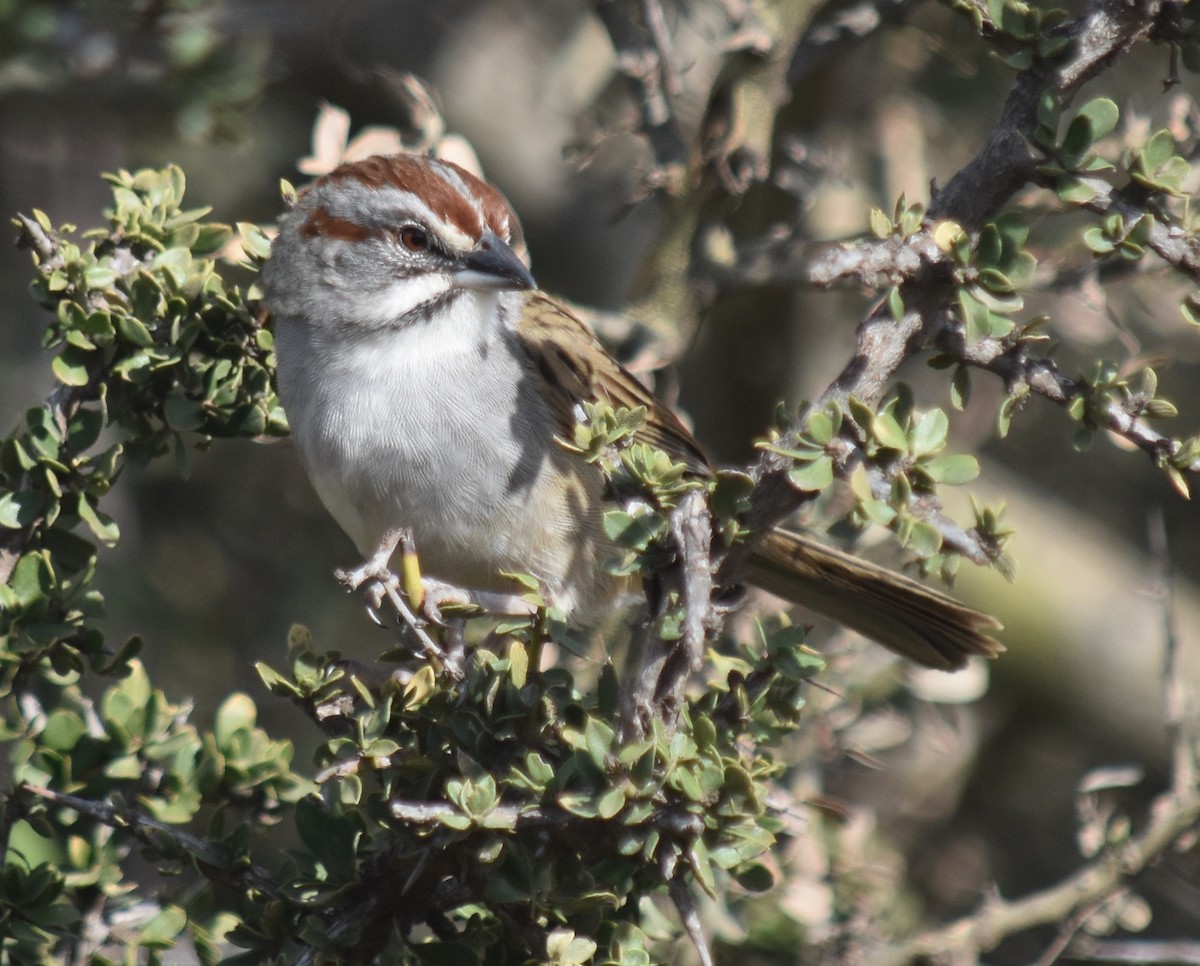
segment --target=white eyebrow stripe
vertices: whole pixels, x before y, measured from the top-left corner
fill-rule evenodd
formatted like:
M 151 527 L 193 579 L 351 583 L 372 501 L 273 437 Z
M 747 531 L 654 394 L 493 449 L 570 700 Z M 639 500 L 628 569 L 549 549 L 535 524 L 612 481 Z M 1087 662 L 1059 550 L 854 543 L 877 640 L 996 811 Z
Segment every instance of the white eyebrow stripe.
M 453 190 L 459 193 L 469 200 L 479 223 L 486 231 L 487 225 L 487 220 L 481 200 L 473 189 L 462 178 L 454 168 L 439 161 L 434 167 L 437 172 L 449 186 Z
M 475 239 L 452 223 L 438 215 L 416 194 L 411 191 L 388 187 L 379 190 L 380 200 L 379 209 L 387 224 L 398 225 L 414 218 L 424 222 L 429 228 L 452 247 L 462 251 L 469 251 L 475 246 Z

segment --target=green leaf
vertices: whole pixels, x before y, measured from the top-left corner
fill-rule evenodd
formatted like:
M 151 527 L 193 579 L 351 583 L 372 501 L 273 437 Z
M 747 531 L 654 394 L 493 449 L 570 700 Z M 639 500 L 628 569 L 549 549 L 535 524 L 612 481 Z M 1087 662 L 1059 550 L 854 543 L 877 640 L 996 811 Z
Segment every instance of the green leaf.
M 592 940 L 576 936 L 572 930 L 560 929 L 550 932 L 546 939 L 547 963 L 556 966 L 581 966 L 591 960 L 597 949 L 597 944 Z
M 107 546 L 115 546 L 119 540 L 119 528 L 113 519 L 95 508 L 87 494 L 81 493 L 78 498 L 77 513 L 98 540 Z
M 177 906 L 168 906 L 151 919 L 141 931 L 140 940 L 140 945 L 159 948 L 169 948 L 174 945 L 174 941 L 183 930 L 187 923 L 187 916 L 183 909 Z
M 940 450 L 945 444 L 949 426 L 948 417 L 941 409 L 932 409 L 921 416 L 913 430 L 910 442 L 910 448 L 912 455 L 919 457 Z
M 262 661 L 255 662 L 255 668 L 260 678 L 270 692 L 287 696 L 301 697 L 303 692 L 291 681 Z
M 1006 295 L 1014 293 L 1015 289 L 1009 278 L 997 269 L 988 267 L 981 269 L 978 276 L 980 284 L 989 291 L 995 294 Z
M 42 513 L 45 497 L 38 492 L 26 490 L 0 494 L 0 526 L 11 529 L 19 529 L 30 525 L 36 521 Z
M 662 523 L 661 519 L 651 513 L 644 513 L 635 515 L 623 510 L 609 510 L 603 514 L 602 524 L 607 537 L 624 546 L 637 549 L 644 549 L 657 533 Z
M 514 641 L 510 644 L 508 653 L 509 665 L 509 676 L 514 686 L 518 688 L 524 688 L 528 680 L 529 660 L 529 654 L 524 644 L 520 641 Z
M 971 385 L 970 380 L 970 369 L 964 365 L 960 365 L 956 369 L 952 379 L 950 393 L 951 403 L 957 411 L 964 411 L 969 402 Z
M 128 342 L 140 348 L 152 348 L 156 344 L 149 330 L 143 322 L 131 315 L 120 313 L 114 316 L 117 330 L 121 337 Z
M 88 364 L 92 354 L 73 345 L 68 345 L 61 353 L 52 360 L 51 366 L 55 376 L 63 384 L 74 387 L 86 386 L 89 381 Z
M 19 605 L 27 607 L 49 594 L 54 585 L 54 573 L 50 563 L 48 553 L 44 551 L 26 553 L 18 562 L 10 578 L 8 586 L 14 594 Z
M 1140 160 L 1144 170 L 1147 174 L 1151 174 L 1159 170 L 1175 154 L 1175 141 L 1170 131 L 1166 129 L 1159 129 L 1150 139 L 1140 153 Z
M 244 693 L 234 693 L 224 700 L 218 709 L 214 723 L 213 731 L 218 747 L 227 748 L 235 735 L 241 731 L 252 731 L 256 723 L 257 709 L 252 699 Z
M 869 222 L 871 233 L 877 238 L 881 240 L 885 239 L 893 232 L 893 223 L 886 213 L 879 209 L 872 207 L 869 213 Z
M 809 416 L 807 422 L 807 432 L 814 442 L 822 446 L 828 446 L 832 441 L 837 430 L 829 411 L 821 409 L 813 411 Z
M 1115 247 L 1115 243 L 1107 237 L 1103 229 L 1096 227 L 1090 227 L 1083 232 L 1083 240 L 1085 244 L 1094 255 L 1101 256 L 1111 253 Z
M 967 483 L 978 477 L 980 471 L 977 459 L 969 454 L 954 454 L 937 457 L 921 464 L 921 469 L 929 475 L 935 482 L 950 485 L 959 485 Z
M 1086 103 L 1079 111 L 1076 117 L 1083 117 L 1088 121 L 1093 141 L 1110 135 L 1116 127 L 1119 117 L 1119 109 L 1115 102 L 1105 97 L 1098 97 Z
M 84 285 L 91 290 L 104 290 L 110 288 L 116 281 L 117 275 L 110 265 L 104 264 L 94 264 L 86 268 L 83 274 Z
M 81 408 L 74 415 L 69 422 L 67 430 L 67 443 L 75 453 L 81 453 L 91 448 L 98 440 L 104 424 L 104 415 L 100 410 L 94 409 Z
M 698 839 L 692 845 L 687 854 L 687 861 L 699 885 L 710 898 L 716 899 L 716 883 L 708 850 L 703 841 Z
M 584 729 L 584 737 L 588 753 L 595 765 L 602 771 L 607 770 L 607 760 L 613 746 L 615 738 L 615 732 L 611 727 L 595 718 L 589 718 Z
M 596 807 L 597 815 L 603 819 L 611 819 L 621 812 L 624 807 L 626 799 L 624 790 L 619 787 L 612 787 L 598 799 Z
M 185 432 L 198 430 L 204 425 L 206 418 L 203 404 L 196 400 L 190 399 L 178 394 L 171 394 L 165 399 L 163 405 L 164 417 L 169 427 L 177 432 Z
M 908 444 L 906 433 L 894 416 L 887 412 L 880 412 L 874 416 L 871 426 L 871 434 L 881 446 L 907 452 Z
M 810 462 L 798 465 L 789 471 L 789 479 L 793 486 L 802 491 L 809 492 L 820 492 L 832 484 L 834 477 L 832 457 L 823 455 Z
M 56 751 L 70 751 L 87 732 L 87 726 L 81 717 L 72 710 L 65 708 L 58 708 L 48 716 L 40 737 L 41 744 Z

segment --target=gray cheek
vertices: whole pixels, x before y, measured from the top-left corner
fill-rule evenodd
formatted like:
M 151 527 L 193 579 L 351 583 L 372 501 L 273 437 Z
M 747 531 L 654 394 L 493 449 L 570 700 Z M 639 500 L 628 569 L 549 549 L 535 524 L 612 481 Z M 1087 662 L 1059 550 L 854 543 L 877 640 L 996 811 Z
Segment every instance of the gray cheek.
M 393 253 L 389 252 L 389 246 L 378 240 L 351 242 L 338 241 L 317 248 L 314 254 L 321 267 L 321 277 L 326 284 L 336 288 L 368 292 L 377 291 L 391 284 L 394 280 L 398 271 Z

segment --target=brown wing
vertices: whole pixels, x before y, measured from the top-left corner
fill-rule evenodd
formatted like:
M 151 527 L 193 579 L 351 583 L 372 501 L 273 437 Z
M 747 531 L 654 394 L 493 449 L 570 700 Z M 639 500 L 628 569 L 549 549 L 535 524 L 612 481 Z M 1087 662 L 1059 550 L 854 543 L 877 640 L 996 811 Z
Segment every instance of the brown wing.
M 585 402 L 604 401 L 615 407 L 647 407 L 647 421 L 638 435 L 639 440 L 665 452 L 697 474 L 708 475 L 711 471 L 707 458 L 691 434 L 678 418 L 639 381 L 613 358 L 586 325 L 558 303 L 539 293 L 533 293 L 528 299 L 516 334 L 529 354 L 534 369 L 543 381 L 546 396 L 555 412 L 564 440 L 572 438 L 577 419 L 577 407 Z

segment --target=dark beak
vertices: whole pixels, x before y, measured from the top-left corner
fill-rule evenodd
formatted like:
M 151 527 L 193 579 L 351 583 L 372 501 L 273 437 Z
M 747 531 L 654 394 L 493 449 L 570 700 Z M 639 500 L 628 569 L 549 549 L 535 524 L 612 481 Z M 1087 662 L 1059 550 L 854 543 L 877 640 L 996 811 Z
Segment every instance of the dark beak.
M 535 289 L 537 285 L 528 269 L 511 247 L 491 231 L 486 230 L 477 246 L 463 257 L 460 269 L 455 272 L 455 280 L 460 286 L 480 290 Z

